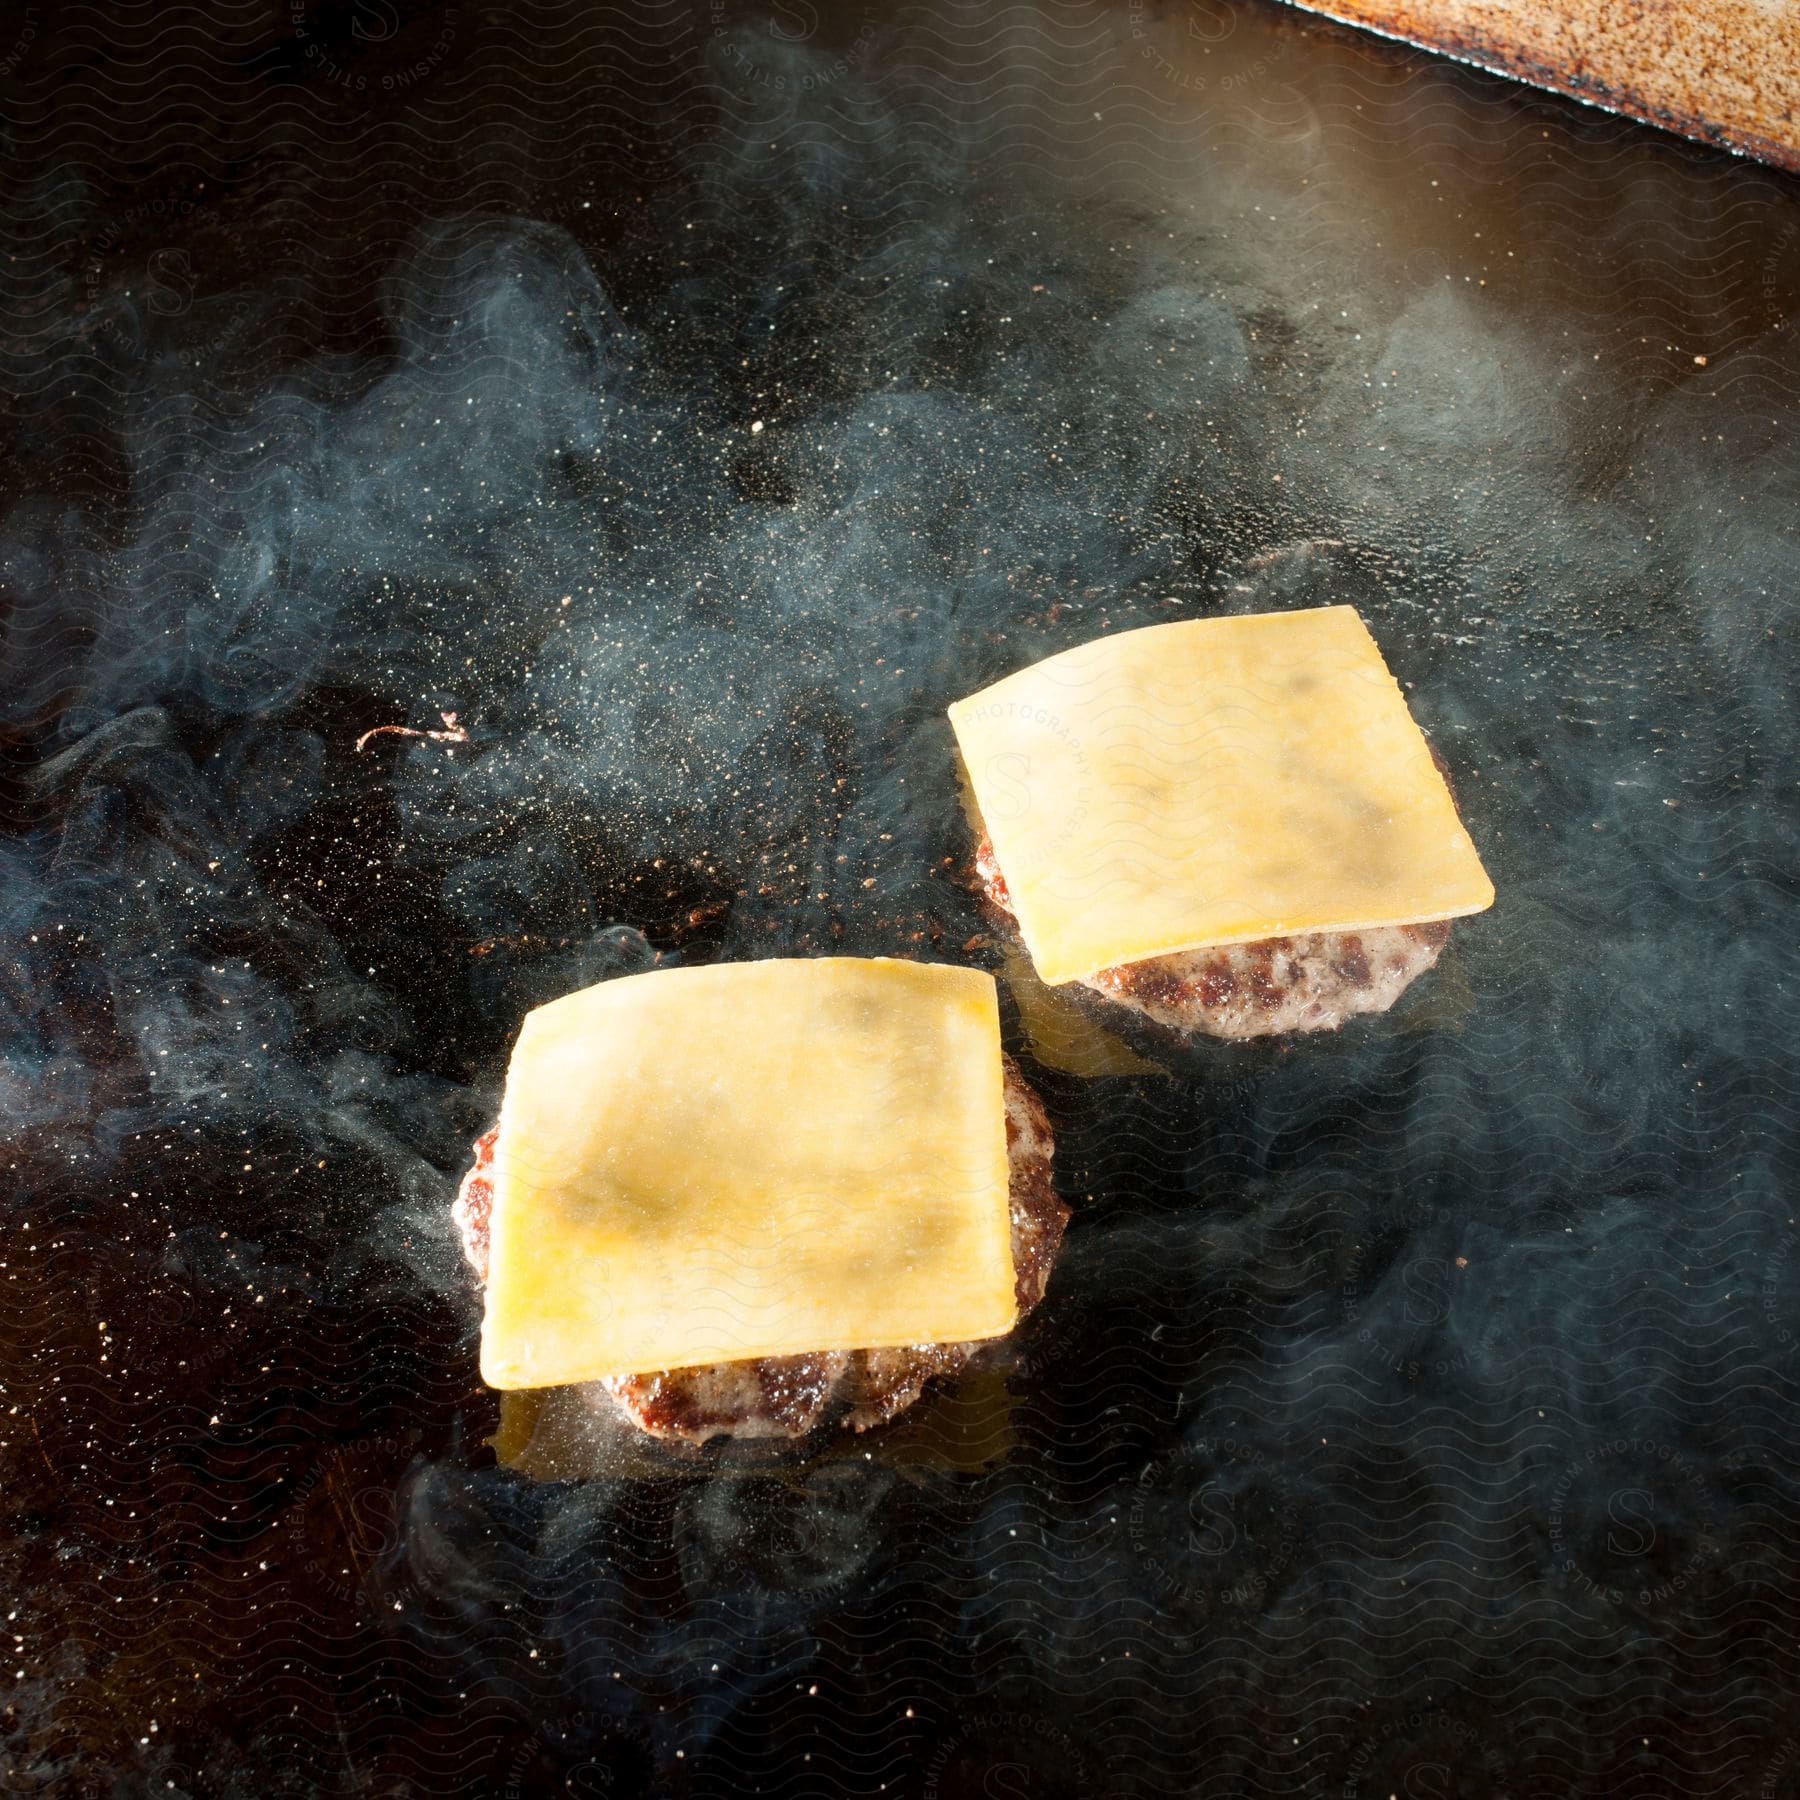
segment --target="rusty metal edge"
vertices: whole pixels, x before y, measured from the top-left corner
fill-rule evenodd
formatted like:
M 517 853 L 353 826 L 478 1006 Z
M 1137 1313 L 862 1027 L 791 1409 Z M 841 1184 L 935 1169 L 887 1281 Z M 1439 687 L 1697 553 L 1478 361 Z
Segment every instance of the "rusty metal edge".
M 1315 0 L 1281 0 L 1287 6 L 1475 67 L 1520 81 L 1610 113 L 1624 116 L 1746 158 L 1800 175 L 1800 146 L 1786 144 L 1761 134 L 1657 103 L 1634 91 L 1591 80 L 1570 79 L 1557 65 L 1535 58 L 1524 44 L 1501 44 L 1474 33 L 1459 37 L 1447 32 L 1441 39 L 1414 35 L 1377 22 L 1372 17 Z

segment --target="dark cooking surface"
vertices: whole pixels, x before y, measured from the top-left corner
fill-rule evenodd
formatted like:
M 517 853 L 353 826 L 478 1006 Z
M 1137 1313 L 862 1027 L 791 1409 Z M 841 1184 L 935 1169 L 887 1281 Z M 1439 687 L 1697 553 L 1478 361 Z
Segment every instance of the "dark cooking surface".
M 8 1126 L 0 1288 L 0 1793 L 1791 1795 L 1799 1791 L 1800 1258 L 1794 1239 L 1793 601 L 1800 189 L 1774 174 L 1276 9 L 956 5 L 871 16 L 805 7 L 288 7 L 14 9 L 0 30 L 10 154 L 5 309 L 0 1067 Z M 499 1468 L 447 1204 L 523 1007 L 644 959 L 851 949 L 997 958 L 968 893 L 944 702 L 1106 627 L 1328 599 L 1358 604 L 1448 762 L 1500 894 L 1394 1016 L 1282 1052 L 1224 1049 L 1090 1082 L 1023 1057 L 1052 1110 L 1074 1223 L 1050 1292 L 1004 1369 L 917 1428 L 796 1466 L 554 1484 Z M 450 710 L 467 745 L 358 733 Z

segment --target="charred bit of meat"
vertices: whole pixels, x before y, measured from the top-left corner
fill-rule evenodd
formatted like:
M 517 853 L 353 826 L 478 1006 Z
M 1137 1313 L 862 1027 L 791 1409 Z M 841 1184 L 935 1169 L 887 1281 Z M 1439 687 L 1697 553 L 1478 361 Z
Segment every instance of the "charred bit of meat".
M 380 725 L 364 732 L 356 740 L 354 750 L 360 754 L 373 738 L 389 735 L 454 744 L 467 744 L 470 740 L 467 728 L 458 723 L 458 714 L 454 711 L 441 711 L 439 715 L 443 722 L 443 729 L 424 729 L 395 724 Z

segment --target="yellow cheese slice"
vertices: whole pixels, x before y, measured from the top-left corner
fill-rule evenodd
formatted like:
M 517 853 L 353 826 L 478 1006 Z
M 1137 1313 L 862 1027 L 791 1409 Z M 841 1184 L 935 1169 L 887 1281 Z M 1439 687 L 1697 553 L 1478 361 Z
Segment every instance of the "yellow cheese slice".
M 1373 639 L 1353 607 L 1337 607 L 1170 623 L 1113 635 L 1045 659 L 952 706 L 949 714 L 1027 946 L 1041 978 L 1054 985 L 1146 957 L 1291 933 L 1348 930 L 1452 918 L 1489 907 L 1494 893 L 1441 775 Z
M 830 958 L 653 971 L 583 989 L 527 1014 L 510 1062 L 496 1148 L 481 1374 L 496 1389 L 551 1386 L 600 1376 L 804 1351 L 991 1338 L 1016 1321 L 997 998 L 992 978 L 980 971 L 891 959 Z

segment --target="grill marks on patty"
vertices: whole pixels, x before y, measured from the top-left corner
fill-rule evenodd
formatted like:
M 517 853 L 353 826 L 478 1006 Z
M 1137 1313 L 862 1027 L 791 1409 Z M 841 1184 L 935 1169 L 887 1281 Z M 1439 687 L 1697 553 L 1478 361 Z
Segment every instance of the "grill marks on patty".
M 1375 928 L 1358 933 L 1307 934 L 1178 954 L 1101 970 L 1084 985 L 1172 1029 L 1236 1039 L 1337 1027 L 1354 1015 L 1388 1010 L 1414 980 L 1435 964 L 1448 935 L 1447 923 Z
M 1354 1015 L 1388 1010 L 1413 981 L 1436 963 L 1449 934 L 1448 922 L 1372 928 L 1359 932 L 1301 934 L 1159 956 L 1104 969 L 1079 984 L 1171 1031 L 1236 1039 L 1335 1028 Z M 976 874 L 990 901 L 1016 924 L 1010 897 L 989 836 L 984 831 L 975 853 Z
M 790 1438 L 804 1436 L 820 1422 L 846 1371 L 850 1352 L 816 1352 L 717 1364 L 650 1373 L 605 1377 L 590 1386 L 596 1399 L 602 1393 L 651 1436 L 697 1442 L 722 1432 L 745 1438 Z
M 473 1142 L 474 1161 L 463 1177 L 452 1210 L 452 1218 L 461 1238 L 465 1258 L 484 1284 L 487 1278 L 490 1222 L 493 1199 L 492 1173 L 499 1128 L 497 1124 Z
M 918 1399 L 928 1381 L 960 1370 L 984 1345 L 978 1342 L 811 1352 L 612 1377 L 587 1385 L 592 1396 L 608 1400 L 651 1436 L 696 1443 L 722 1433 L 744 1438 L 797 1439 L 832 1421 L 860 1431 L 888 1422 Z M 1004 1057 L 1004 1098 L 1010 1178 L 1009 1210 L 1016 1297 L 1021 1318 L 1042 1299 L 1070 1212 L 1055 1196 L 1052 1178 L 1053 1136 L 1045 1110 L 1011 1058 Z M 475 1141 L 475 1161 L 464 1177 L 452 1212 L 470 1265 L 485 1282 L 497 1126 Z

